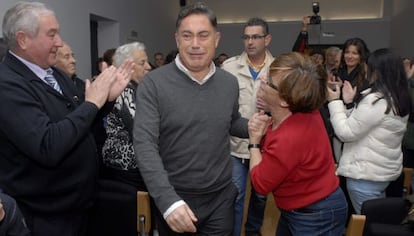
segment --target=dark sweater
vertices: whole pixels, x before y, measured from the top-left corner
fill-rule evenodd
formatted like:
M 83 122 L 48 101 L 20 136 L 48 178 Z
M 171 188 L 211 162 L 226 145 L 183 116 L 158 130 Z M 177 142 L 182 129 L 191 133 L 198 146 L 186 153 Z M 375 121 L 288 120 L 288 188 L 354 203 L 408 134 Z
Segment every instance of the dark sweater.
M 211 193 L 217 191 L 231 183 L 232 166 L 230 156 L 230 135 L 244 138 L 248 137 L 247 126 L 247 120 L 240 117 L 238 101 L 239 91 L 237 80 L 233 75 L 218 68 L 215 74 L 205 83 L 201 85 L 193 81 L 172 62 L 146 75 L 137 90 L 137 102 L 134 126 L 134 146 L 139 168 L 151 195 L 162 213 L 175 202 L 181 199 L 180 193 L 200 194 Z

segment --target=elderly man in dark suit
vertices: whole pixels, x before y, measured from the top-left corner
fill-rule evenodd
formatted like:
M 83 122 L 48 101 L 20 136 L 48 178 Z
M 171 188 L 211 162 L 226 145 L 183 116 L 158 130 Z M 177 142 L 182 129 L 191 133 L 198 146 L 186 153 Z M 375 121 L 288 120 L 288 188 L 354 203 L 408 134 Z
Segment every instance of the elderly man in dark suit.
M 134 64 L 129 61 L 118 68 L 112 67 L 107 69 L 92 83 L 86 82 L 84 100 L 71 81 L 62 73 L 52 67 L 56 64 L 56 50 L 63 45 L 54 11 L 40 2 L 19 2 L 7 11 L 3 20 L 3 36 L 9 49 L 3 63 L 0 66 L 0 99 L 3 103 L 0 107 L 0 189 L 15 198 L 24 216 L 33 236 L 41 235 L 60 236 L 85 235 L 88 209 L 92 206 L 95 193 L 98 168 L 98 162 L 95 141 L 89 129 L 107 101 L 113 101 L 129 82 Z

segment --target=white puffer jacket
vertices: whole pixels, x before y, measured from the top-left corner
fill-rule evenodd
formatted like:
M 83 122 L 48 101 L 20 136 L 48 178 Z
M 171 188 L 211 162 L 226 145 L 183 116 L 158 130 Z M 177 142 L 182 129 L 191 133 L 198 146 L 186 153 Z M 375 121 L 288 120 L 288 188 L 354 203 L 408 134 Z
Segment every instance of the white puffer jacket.
M 387 115 L 385 112 L 387 105 L 385 99 L 381 99 L 374 104 L 371 104 L 381 95 L 377 93 L 368 94 L 370 89 L 362 91 L 363 95 L 367 94 L 353 110 L 347 115 L 342 100 L 331 101 L 328 105 L 330 113 L 330 117 L 335 133 L 340 140 L 344 142 L 343 151 L 337 171 L 339 175 L 356 179 L 376 181 L 391 181 L 397 179 L 402 170 L 402 156 L 401 145 L 403 136 L 407 126 L 408 116 L 402 117 L 395 115 L 392 110 Z

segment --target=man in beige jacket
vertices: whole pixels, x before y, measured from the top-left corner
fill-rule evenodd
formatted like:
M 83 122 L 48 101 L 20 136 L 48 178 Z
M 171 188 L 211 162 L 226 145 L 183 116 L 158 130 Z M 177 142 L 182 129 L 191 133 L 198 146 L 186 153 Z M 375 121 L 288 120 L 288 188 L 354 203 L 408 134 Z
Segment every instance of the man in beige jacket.
M 222 68 L 236 76 L 238 80 L 240 92 L 239 99 L 239 110 L 242 116 L 248 119 L 259 109 L 263 109 L 261 102 L 256 100 L 256 93 L 260 83 L 260 79 L 267 76 L 268 69 L 274 58 L 267 48 L 272 39 L 267 22 L 260 18 L 255 17 L 248 20 L 243 30 L 242 38 L 244 45 L 244 50 L 242 54 L 228 59 L 222 64 Z M 235 137 L 231 137 L 231 157 L 233 161 L 233 181 L 239 191 L 235 205 L 235 213 L 234 236 L 240 236 L 242 225 L 245 193 L 246 191 L 246 181 L 249 169 L 249 162 L 248 139 L 242 139 Z M 257 195 L 252 186 L 252 194 L 251 194 L 247 219 L 245 226 L 245 235 L 260 235 L 260 229 L 262 224 L 266 200 L 266 196 Z

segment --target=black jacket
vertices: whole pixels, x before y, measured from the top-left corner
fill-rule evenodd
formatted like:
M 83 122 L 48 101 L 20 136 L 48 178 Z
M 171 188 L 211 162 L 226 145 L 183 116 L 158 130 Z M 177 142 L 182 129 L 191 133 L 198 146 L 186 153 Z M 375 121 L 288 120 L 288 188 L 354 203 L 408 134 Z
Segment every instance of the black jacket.
M 55 69 L 54 74 L 63 92 L 63 96 L 41 80 L 28 68 L 9 52 L 0 67 L 0 188 L 16 199 L 20 207 L 35 214 L 48 214 L 80 212 L 91 206 L 95 192 L 98 168 L 98 162 L 95 143 L 90 128 L 98 111 L 97 107 L 93 103 L 84 102 L 84 96 L 77 91 L 71 80 L 62 73 Z

